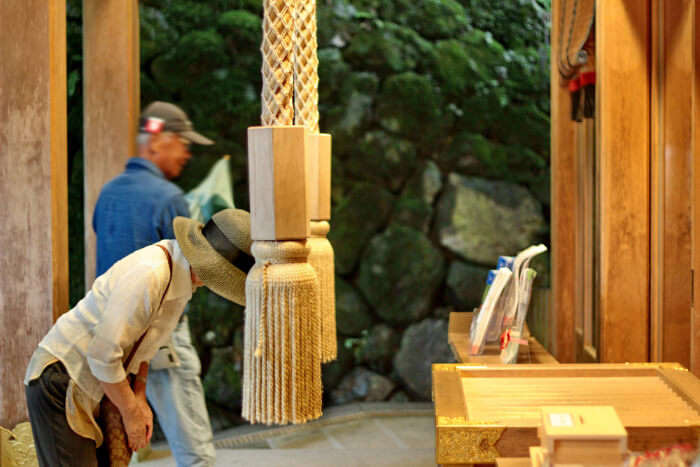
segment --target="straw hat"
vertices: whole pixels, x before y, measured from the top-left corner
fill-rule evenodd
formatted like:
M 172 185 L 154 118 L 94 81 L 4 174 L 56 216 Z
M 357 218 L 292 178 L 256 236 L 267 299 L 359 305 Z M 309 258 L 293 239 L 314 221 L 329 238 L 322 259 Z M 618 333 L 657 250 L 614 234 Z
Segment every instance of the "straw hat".
M 239 209 L 231 208 L 217 212 L 206 224 L 184 217 L 176 217 L 173 222 L 174 233 L 179 245 L 195 273 L 208 288 L 225 298 L 241 305 L 245 305 L 245 282 L 247 272 L 255 261 L 251 255 L 250 220 L 249 213 Z

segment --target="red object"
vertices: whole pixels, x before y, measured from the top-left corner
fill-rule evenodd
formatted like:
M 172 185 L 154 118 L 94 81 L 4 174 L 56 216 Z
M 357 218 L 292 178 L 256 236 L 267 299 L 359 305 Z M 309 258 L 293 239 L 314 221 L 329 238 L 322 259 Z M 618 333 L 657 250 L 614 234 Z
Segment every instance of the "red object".
M 581 81 L 580 77 L 576 77 L 576 78 L 570 80 L 568 85 L 569 91 L 573 93 L 581 89 Z
M 595 70 L 590 72 L 586 72 L 581 74 L 580 79 L 580 87 L 584 87 L 591 84 L 595 84 L 596 80 L 596 74 Z
M 520 345 L 527 345 L 529 344 L 527 340 L 518 338 L 518 339 L 514 338 L 511 334 L 511 329 L 506 329 L 502 334 L 500 338 L 501 350 L 504 350 L 508 345 L 512 341 Z
M 164 127 L 165 121 L 161 119 L 153 117 L 148 117 L 145 123 L 144 128 L 148 133 L 155 134 L 160 133 Z

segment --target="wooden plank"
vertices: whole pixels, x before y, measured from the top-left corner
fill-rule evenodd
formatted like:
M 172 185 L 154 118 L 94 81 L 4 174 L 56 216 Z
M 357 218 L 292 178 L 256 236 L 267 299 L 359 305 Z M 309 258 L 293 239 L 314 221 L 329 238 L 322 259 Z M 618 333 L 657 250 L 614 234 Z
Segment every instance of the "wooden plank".
M 658 361 L 677 361 L 688 367 L 690 363 L 690 335 L 687 324 L 690 320 L 691 292 L 691 199 L 687 194 L 691 191 L 692 120 L 687 117 L 692 114 L 693 34 L 693 0 L 653 0 L 652 6 L 656 14 L 652 26 L 652 133 L 651 160 L 652 178 L 651 257 L 651 359 Z
M 3 220 L 0 232 L 0 273 L 4 279 L 0 284 L 0 344 L 0 382 L 0 426 L 11 427 L 27 418 L 23 381 L 26 365 L 37 344 L 52 324 L 53 310 L 58 312 L 66 306 L 66 290 L 54 291 L 54 287 L 68 287 L 66 232 L 67 226 L 65 194 L 67 190 L 65 117 L 66 88 L 65 73 L 65 6 L 39 0 L 9 0 L 0 3 L 0 44 L 8 45 L 0 49 L 0 175 L 3 181 L 0 185 L 0 214 Z
M 138 0 L 83 0 L 84 139 L 84 192 L 85 246 L 85 288 L 90 289 L 95 276 L 96 264 L 95 236 L 92 226 L 93 210 L 103 185 L 122 171 L 128 158 L 135 156 L 139 113 L 139 69 Z
M 660 141 L 663 139 L 661 132 L 663 122 L 661 92 L 663 41 L 658 40 L 663 30 L 663 15 L 662 0 L 651 0 L 652 19 L 651 24 L 651 92 L 650 109 L 651 115 L 650 128 L 651 132 L 650 137 L 651 156 L 650 165 L 651 181 L 650 202 L 650 265 L 650 361 L 661 361 L 663 330 L 662 324 L 663 304 L 663 248 L 664 244 L 662 223 L 664 203 L 663 190 L 663 161 Z
M 576 323 L 575 327 L 576 341 L 576 362 L 595 361 L 597 336 L 598 332 L 594 327 L 598 289 L 595 283 L 595 264 L 597 246 L 596 241 L 596 210 L 597 198 L 596 194 L 595 133 L 595 119 L 584 119 L 584 121 L 576 123 L 577 157 L 577 175 L 579 194 L 577 210 L 576 249 Z
M 576 171 L 574 125 L 570 118 L 571 106 L 569 92 L 559 74 L 556 60 L 551 60 L 550 66 L 551 130 L 551 197 L 552 295 L 552 314 L 555 327 L 553 342 L 553 353 L 560 362 L 575 362 L 575 323 L 576 297 L 575 291 L 576 265 L 575 259 L 576 245 L 576 208 L 578 204 L 578 193 Z M 561 10 L 561 0 L 552 0 L 552 26 L 551 57 L 559 56 L 558 47 L 559 21 Z
M 690 369 L 696 375 L 700 376 L 700 182 L 700 55 L 700 39 L 697 34 L 700 29 L 700 16 L 696 0 L 693 5 L 694 11 L 694 30 L 693 35 L 694 39 L 693 74 L 693 140 L 692 163 L 692 188 L 690 196 L 692 197 L 691 209 L 692 215 L 692 289 L 693 293 L 692 297 L 691 330 L 691 357 Z
M 660 368 L 682 368 L 679 364 L 665 363 L 648 364 L 644 363 L 634 364 L 595 364 L 583 363 L 581 364 L 559 364 L 555 365 L 533 364 L 504 365 L 458 364 L 454 365 L 463 377 L 550 377 L 555 376 L 576 377 L 649 376 L 656 376 Z
M 461 381 L 460 374 L 456 369 L 454 365 L 434 364 L 432 368 L 432 396 L 436 409 L 436 416 L 452 419 L 467 416 L 466 408 L 461 387 Z
M 647 361 L 649 353 L 649 224 L 650 220 L 649 113 L 649 0 L 627 0 L 612 2 L 597 0 L 596 5 L 596 53 L 599 155 L 601 166 L 600 193 L 601 219 L 600 242 L 600 346 L 598 354 L 601 362 Z
M 687 117 L 692 114 L 693 31 L 693 0 L 664 0 L 664 47 L 665 51 L 664 82 L 664 141 L 665 175 L 664 192 L 665 201 L 664 218 L 664 292 L 662 361 L 675 361 L 688 368 L 690 362 L 690 336 L 688 325 L 690 318 L 691 296 L 691 233 L 690 200 L 687 194 L 691 191 L 692 119 Z
M 697 411 L 700 412 L 700 380 L 691 373 L 684 369 L 680 368 L 674 369 L 660 369 L 659 372 L 664 381 L 680 396 Z

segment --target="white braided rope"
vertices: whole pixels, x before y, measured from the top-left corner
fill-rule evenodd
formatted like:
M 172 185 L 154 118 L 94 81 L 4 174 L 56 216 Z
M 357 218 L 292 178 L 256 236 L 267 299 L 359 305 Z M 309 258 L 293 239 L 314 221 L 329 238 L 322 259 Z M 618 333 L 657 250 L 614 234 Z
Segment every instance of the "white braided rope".
M 261 48 L 262 56 L 262 88 L 261 99 L 262 103 L 261 120 L 263 126 L 292 125 L 294 121 L 293 94 L 294 32 L 294 25 L 295 7 L 298 0 L 264 0 L 263 37 Z

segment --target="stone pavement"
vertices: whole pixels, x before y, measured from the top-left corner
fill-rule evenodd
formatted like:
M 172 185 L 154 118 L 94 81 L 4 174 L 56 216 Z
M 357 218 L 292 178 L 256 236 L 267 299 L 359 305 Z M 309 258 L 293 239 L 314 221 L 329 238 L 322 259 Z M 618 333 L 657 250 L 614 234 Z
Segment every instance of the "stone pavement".
M 314 467 L 337 466 L 341 467 L 370 466 L 435 466 L 434 445 L 435 439 L 433 409 L 430 403 L 359 403 L 329 408 L 321 419 L 306 424 L 280 427 L 242 426 L 215 434 L 215 444 L 217 448 L 217 466 L 310 466 Z M 140 462 L 133 461 L 132 465 L 147 467 L 175 467 L 175 462 L 167 450 L 167 445 L 154 445 L 152 455 Z

